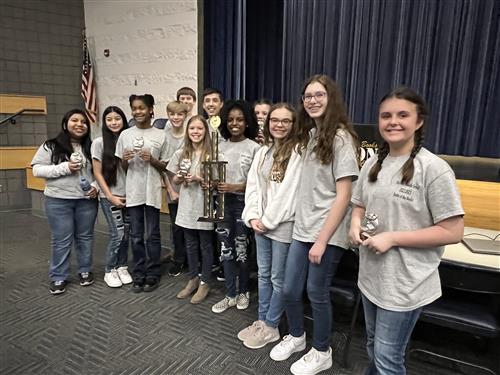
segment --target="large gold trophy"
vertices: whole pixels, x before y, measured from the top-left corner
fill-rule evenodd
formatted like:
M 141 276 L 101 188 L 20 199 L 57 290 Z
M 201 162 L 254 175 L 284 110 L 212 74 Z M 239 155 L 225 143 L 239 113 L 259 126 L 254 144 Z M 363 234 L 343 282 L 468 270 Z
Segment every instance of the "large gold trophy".
M 226 167 L 227 161 L 220 161 L 218 149 L 219 137 L 218 128 L 220 125 L 221 121 L 219 116 L 212 116 L 209 120 L 210 127 L 212 128 L 211 137 L 211 156 L 210 154 L 204 162 L 202 160 L 204 185 L 205 185 L 204 194 L 203 216 L 198 218 L 198 221 L 207 222 L 219 222 L 224 220 L 224 206 L 225 194 L 217 191 L 217 184 L 220 182 L 225 182 L 226 176 Z M 217 198 L 218 204 L 215 208 L 215 198 Z

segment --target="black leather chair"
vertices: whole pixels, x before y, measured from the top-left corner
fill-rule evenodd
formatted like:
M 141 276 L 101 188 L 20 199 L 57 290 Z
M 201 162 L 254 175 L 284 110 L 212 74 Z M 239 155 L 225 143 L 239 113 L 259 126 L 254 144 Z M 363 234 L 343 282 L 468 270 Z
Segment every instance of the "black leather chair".
M 443 296 L 423 309 L 419 321 L 460 331 L 482 338 L 493 339 L 500 337 L 500 272 L 472 266 L 449 264 L 441 264 L 440 273 L 443 286 Z M 468 362 L 463 359 L 454 358 L 432 351 L 411 345 L 409 355 L 416 352 L 423 353 L 459 364 L 468 366 L 496 375 L 500 368 L 492 369 L 485 366 Z
M 354 249 L 345 252 L 338 267 L 337 272 L 333 280 L 330 289 L 331 297 L 333 302 L 344 305 L 350 308 L 350 319 L 348 328 L 340 333 L 345 337 L 345 343 L 342 355 L 342 365 L 349 368 L 349 357 L 350 345 L 355 324 L 357 320 L 361 299 L 361 294 L 357 286 L 357 281 L 359 265 L 358 250 Z M 335 323 L 333 328 L 336 328 Z

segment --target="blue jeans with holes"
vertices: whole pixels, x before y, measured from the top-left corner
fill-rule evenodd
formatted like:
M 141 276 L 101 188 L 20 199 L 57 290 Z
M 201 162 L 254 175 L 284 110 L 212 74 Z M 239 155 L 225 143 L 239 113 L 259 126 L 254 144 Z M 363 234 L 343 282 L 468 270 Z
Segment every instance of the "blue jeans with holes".
M 127 210 L 130 216 L 130 236 L 132 244 L 132 248 L 134 265 L 132 275 L 134 282 L 141 283 L 145 281 L 158 281 L 160 278 L 160 265 L 161 243 L 159 220 L 160 220 L 160 210 L 154 207 L 146 205 L 138 205 L 140 206 L 128 207 Z M 145 233 L 146 239 L 143 238 Z
M 51 281 L 63 281 L 67 279 L 69 275 L 70 257 L 71 250 L 74 243 L 77 256 L 79 273 L 91 271 L 92 263 L 92 256 L 93 234 L 95 221 L 98 209 L 98 203 L 96 199 L 62 199 L 49 197 L 45 196 L 45 206 L 49 224 L 51 231 L 51 239 L 52 247 L 49 272 L 49 277 Z
M 100 202 L 101 208 L 108 225 L 109 238 L 106 255 L 105 266 L 105 272 L 107 273 L 114 269 L 124 266 L 127 266 L 129 242 L 130 218 L 126 209 L 127 208 L 118 208 L 114 206 L 105 198 L 101 197 Z
M 364 375 L 402 375 L 406 374 L 405 361 L 405 351 L 412 332 L 419 317 L 422 309 L 420 308 L 410 311 L 403 312 L 391 311 L 381 308 L 374 304 L 362 294 L 367 340 L 366 345 L 370 363 Z
M 332 245 L 328 245 L 319 264 L 309 263 L 308 254 L 314 243 L 309 243 L 293 240 L 290 246 L 286 263 L 284 289 L 285 303 L 285 308 L 289 325 L 290 334 L 295 337 L 300 337 L 304 332 L 303 291 L 307 281 L 307 293 L 311 304 L 313 317 L 313 347 L 319 351 L 327 351 L 330 345 L 332 320 L 332 311 L 330 295 L 330 285 L 345 249 Z
M 217 224 L 217 228 L 225 228 L 229 230 L 228 242 L 232 247 L 233 259 L 223 261 L 226 292 L 227 297 L 234 297 L 237 295 L 236 280 L 238 276 L 238 293 L 244 293 L 248 292 L 249 271 L 248 264 L 248 258 L 244 261 L 237 260 L 236 246 L 235 239 L 240 236 L 244 236 L 246 240 L 248 237 L 248 229 L 241 220 L 242 213 L 244 208 L 244 195 L 233 194 L 225 193 L 224 221 Z M 247 245 L 247 255 L 249 249 Z
M 258 308 L 259 320 L 265 321 L 266 325 L 271 327 L 276 328 L 279 324 L 285 305 L 283 294 L 283 287 L 285 276 L 285 269 L 288 252 L 290 244 L 273 240 L 263 235 L 255 234 L 257 253 L 258 277 L 258 284 L 259 306 Z

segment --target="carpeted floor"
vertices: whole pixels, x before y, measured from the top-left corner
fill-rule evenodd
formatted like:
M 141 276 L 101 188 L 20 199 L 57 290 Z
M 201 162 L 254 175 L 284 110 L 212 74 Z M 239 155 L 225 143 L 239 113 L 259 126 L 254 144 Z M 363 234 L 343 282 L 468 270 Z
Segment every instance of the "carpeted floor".
M 237 340 L 236 333 L 255 319 L 257 308 L 257 293 L 252 294 L 250 307 L 245 312 L 232 309 L 218 315 L 211 312 L 210 307 L 224 296 L 223 283 L 214 281 L 208 300 L 196 307 L 174 297 L 187 280 L 185 274 L 175 278 L 164 275 L 160 288 L 151 293 L 132 294 L 127 286 L 113 290 L 103 283 L 103 265 L 106 235 L 97 231 L 95 235 L 94 270 L 95 284 L 88 287 L 79 287 L 75 266 L 66 293 L 57 297 L 49 294 L 47 277 L 50 233 L 45 219 L 32 216 L 30 211 L 0 212 L 0 335 L 0 374 L 42 374 L 59 375 L 82 374 L 199 374 L 207 375 L 236 374 L 288 374 L 290 364 L 301 356 L 296 353 L 290 360 L 279 363 L 269 359 L 270 346 L 260 350 L 248 350 Z M 342 369 L 340 357 L 345 341 L 342 332 L 349 317 L 335 316 L 335 326 L 340 330 L 333 333 L 334 365 L 326 374 L 361 374 L 367 362 L 364 345 L 362 316 L 357 324 L 350 350 L 351 367 Z M 408 374 L 455 374 L 459 372 L 474 374 L 474 370 L 447 368 L 446 364 L 426 362 L 419 354 L 409 357 Z M 441 342 L 429 343 L 430 347 L 445 346 L 453 340 L 458 340 L 450 350 L 457 356 L 470 356 L 481 361 L 494 361 L 499 358 L 487 348 L 475 354 L 469 347 L 471 342 L 451 336 L 442 336 Z M 425 329 L 420 329 L 418 341 L 424 343 L 440 335 L 434 329 L 431 335 L 425 335 Z M 162 234 L 168 236 L 168 226 L 164 226 Z

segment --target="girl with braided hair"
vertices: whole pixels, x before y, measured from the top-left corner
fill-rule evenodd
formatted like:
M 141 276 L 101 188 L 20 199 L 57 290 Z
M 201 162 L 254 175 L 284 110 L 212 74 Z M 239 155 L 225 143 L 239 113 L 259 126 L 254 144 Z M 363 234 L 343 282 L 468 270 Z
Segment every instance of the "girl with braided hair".
M 453 171 L 446 162 L 422 147 L 424 140 L 424 128 L 428 113 L 424 100 L 412 89 L 401 86 L 383 97 L 379 106 L 379 131 L 384 141 L 377 158 L 372 157 L 363 166 L 351 200 L 354 205 L 349 236 L 351 243 L 360 247 L 360 261 L 358 285 L 362 293 L 367 335 L 367 349 L 370 361 L 366 374 L 405 374 L 404 352 L 422 307 L 442 296 L 438 268 L 445 245 L 458 242 L 463 236 L 463 210 Z M 379 221 L 375 232 L 367 234 L 362 230 L 364 217 L 375 217 Z

